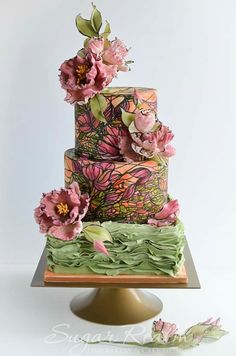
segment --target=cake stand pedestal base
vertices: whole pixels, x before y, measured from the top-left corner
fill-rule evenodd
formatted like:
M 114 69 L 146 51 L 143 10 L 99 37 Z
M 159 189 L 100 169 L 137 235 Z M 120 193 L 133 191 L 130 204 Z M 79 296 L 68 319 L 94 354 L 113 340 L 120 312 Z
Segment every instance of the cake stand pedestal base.
M 70 306 L 72 312 L 77 316 L 88 321 L 109 325 L 119 325 L 134 324 L 153 318 L 162 311 L 163 305 L 161 301 L 158 297 L 151 293 L 137 289 L 125 288 L 105 287 L 107 288 L 95 288 L 92 292 L 76 296 L 72 300 Z
M 90 275 L 84 276 L 75 276 L 59 274 L 49 274 L 47 267 L 47 252 L 45 247 L 33 277 L 31 284 L 32 287 L 67 288 L 79 288 L 81 293 L 71 301 L 70 307 L 73 313 L 79 317 L 92 322 L 110 325 L 123 325 L 141 322 L 153 318 L 161 312 L 162 308 L 162 303 L 155 295 L 139 289 L 142 288 L 161 288 L 174 289 L 178 288 L 185 289 L 199 289 L 200 285 L 187 241 L 186 242 L 184 253 L 185 259 L 185 272 L 179 281 L 180 276 L 165 278 L 162 276 L 137 276 L 132 275 L 110 276 L 94 276 Z M 91 291 L 86 293 L 82 292 L 81 288 L 96 288 Z M 182 277 L 187 275 L 186 281 L 181 283 Z

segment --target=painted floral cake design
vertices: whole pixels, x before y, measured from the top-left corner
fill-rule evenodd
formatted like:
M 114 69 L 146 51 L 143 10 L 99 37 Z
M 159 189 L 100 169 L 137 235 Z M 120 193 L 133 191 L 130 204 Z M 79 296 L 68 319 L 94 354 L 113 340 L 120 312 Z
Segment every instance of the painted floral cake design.
M 65 152 L 65 177 L 67 186 L 76 181 L 84 192 L 88 192 L 90 199 L 90 205 L 87 218 L 91 220 L 98 220 L 104 221 L 108 219 L 125 221 L 141 222 L 146 223 L 149 217 L 154 216 L 154 213 L 159 211 L 167 201 L 167 160 L 163 157 L 158 157 L 158 162 L 154 161 L 126 162 L 117 162 L 91 161 L 86 159 L 78 158 L 73 149 L 71 149 Z

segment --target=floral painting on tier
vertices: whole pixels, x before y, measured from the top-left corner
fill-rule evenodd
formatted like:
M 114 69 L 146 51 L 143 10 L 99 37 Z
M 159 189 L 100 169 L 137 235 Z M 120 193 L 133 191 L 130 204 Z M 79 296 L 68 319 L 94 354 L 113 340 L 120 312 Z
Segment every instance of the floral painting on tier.
M 107 88 L 101 95 L 103 96 L 106 103 L 106 108 L 104 112 L 105 122 L 101 122 L 95 118 L 90 108 L 89 104 L 75 105 L 75 148 L 77 154 L 92 159 L 99 159 L 124 161 L 124 158 L 121 149 L 121 136 L 130 136 L 129 132 L 122 120 L 122 111 L 134 113 L 137 109 L 137 104 L 139 101 L 139 111 L 144 110 L 151 111 L 155 118 L 154 120 L 157 121 L 156 117 L 157 111 L 157 101 L 156 90 L 145 88 L 137 88 L 134 92 L 134 88 L 118 88 Z
M 114 221 L 120 220 L 124 221 L 133 221 L 137 223 L 146 223 L 149 217 L 155 218 L 155 213 L 159 212 L 163 206 L 167 201 L 167 175 L 168 173 L 167 158 L 159 156 L 157 161 L 123 162 L 111 162 L 93 161 L 76 157 L 74 149 L 66 150 L 65 157 L 65 180 L 67 186 L 74 181 L 78 182 L 82 192 L 87 192 L 90 197 L 90 204 L 86 219 L 104 221 L 111 219 Z

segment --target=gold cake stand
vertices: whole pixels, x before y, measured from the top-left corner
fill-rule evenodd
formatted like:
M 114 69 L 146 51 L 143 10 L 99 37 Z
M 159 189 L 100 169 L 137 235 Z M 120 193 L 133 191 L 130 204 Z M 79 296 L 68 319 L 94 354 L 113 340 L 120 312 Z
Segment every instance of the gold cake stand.
M 86 320 L 102 324 L 113 325 L 135 324 L 153 318 L 162 311 L 163 305 L 160 299 L 150 292 L 139 290 L 139 288 L 167 288 L 200 289 L 200 284 L 187 241 L 184 252 L 185 260 L 185 264 L 183 268 L 176 277 L 162 276 L 143 276 L 125 275 L 113 276 L 89 275 L 79 276 L 53 273 L 47 270 L 46 251 L 45 247 L 31 283 L 31 287 L 53 287 L 94 288 L 92 292 L 82 293 L 73 298 L 70 304 L 71 311 L 77 316 Z

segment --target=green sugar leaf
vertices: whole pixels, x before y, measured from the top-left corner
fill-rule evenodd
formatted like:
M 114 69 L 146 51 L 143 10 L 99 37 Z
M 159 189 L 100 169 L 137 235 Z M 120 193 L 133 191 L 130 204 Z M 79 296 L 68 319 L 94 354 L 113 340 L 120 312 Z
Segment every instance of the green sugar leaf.
M 110 25 L 106 20 L 106 24 L 104 30 L 104 32 L 100 35 L 104 38 L 107 39 L 111 33 L 111 30 Z
M 112 238 L 110 232 L 105 228 L 101 226 L 97 225 L 89 225 L 83 229 L 83 232 L 87 240 L 91 242 L 98 241 L 112 241 Z
M 79 32 L 84 35 L 91 38 L 92 37 L 98 37 L 98 32 L 94 30 L 93 26 L 92 25 L 90 20 L 87 20 L 83 18 L 79 15 L 77 15 L 76 20 L 76 25 Z
M 102 25 L 102 17 L 100 12 L 99 12 L 94 4 L 92 4 L 93 8 L 93 9 L 90 20 L 92 27 L 97 34 L 99 34 L 100 29 Z
M 86 38 L 84 41 L 84 48 L 86 48 L 90 39 L 91 38 Z
M 139 132 L 136 127 L 134 123 L 134 122 L 133 120 L 129 126 L 129 132 L 132 133 Z
M 84 49 L 80 49 L 77 53 L 77 55 L 81 57 L 82 58 L 86 57 L 85 56 L 85 54 L 83 50 Z
M 95 118 L 102 122 L 107 122 L 103 113 L 105 110 L 107 106 L 107 103 L 105 97 L 101 94 L 97 94 L 92 98 L 90 100 L 90 107 L 93 114 Z
M 157 130 L 160 126 L 160 122 L 159 121 L 155 123 L 151 130 L 151 132 L 156 132 Z
M 127 112 L 122 109 L 121 108 L 122 114 L 122 120 L 124 124 L 128 127 L 129 127 L 134 120 L 135 116 L 135 114 L 133 113 Z

